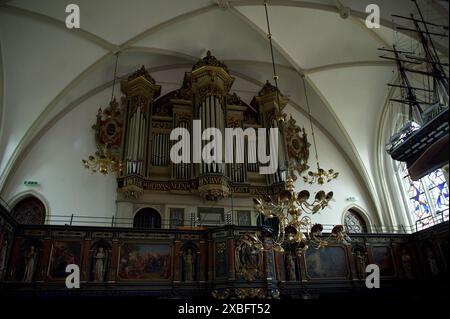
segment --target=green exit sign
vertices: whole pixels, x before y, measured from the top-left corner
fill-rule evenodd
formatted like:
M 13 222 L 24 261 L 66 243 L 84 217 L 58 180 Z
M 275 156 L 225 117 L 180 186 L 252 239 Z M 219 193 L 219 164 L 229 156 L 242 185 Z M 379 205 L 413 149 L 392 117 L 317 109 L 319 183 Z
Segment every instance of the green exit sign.
M 40 184 L 36 181 L 24 181 L 24 185 L 31 186 L 35 186 Z

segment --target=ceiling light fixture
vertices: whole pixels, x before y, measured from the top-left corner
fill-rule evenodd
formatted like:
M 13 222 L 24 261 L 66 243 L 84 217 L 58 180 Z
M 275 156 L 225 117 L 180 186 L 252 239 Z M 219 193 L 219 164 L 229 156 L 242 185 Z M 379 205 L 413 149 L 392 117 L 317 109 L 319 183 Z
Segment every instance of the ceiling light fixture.
M 113 173 L 120 174 L 123 169 L 123 164 L 120 158 L 120 154 L 119 147 L 116 146 L 118 139 L 120 142 L 121 128 L 116 118 L 120 118 L 120 109 L 114 95 L 117 76 L 118 61 L 120 52 L 116 52 L 116 56 L 114 74 L 110 104 L 105 110 L 99 109 L 97 115 L 97 122 L 93 127 L 96 131 L 96 138 L 97 150 L 94 155 L 90 155 L 87 159 L 82 159 L 83 166 L 88 169 L 93 173 L 99 172 L 105 175 L 109 173 Z
M 344 231 L 344 227 L 340 225 L 335 226 L 327 239 L 322 237 L 323 226 L 320 224 L 312 224 L 311 218 L 307 215 L 313 215 L 319 212 L 328 206 L 333 197 L 333 192 L 326 193 L 322 190 L 316 193 L 313 200 L 311 202 L 309 191 L 305 190 L 298 192 L 295 191 L 294 180 L 296 179 L 295 172 L 289 159 L 287 160 L 287 168 L 286 189 L 275 196 L 268 196 L 253 199 L 255 207 L 259 214 L 269 219 L 275 219 L 278 223 L 278 229 L 272 230 L 274 246 L 275 251 L 282 253 L 287 249 L 294 251 L 298 255 L 303 254 L 310 246 L 318 249 L 326 246 L 331 239 L 341 242 L 350 240 Z M 279 77 L 276 71 L 276 68 L 268 10 L 267 1 L 264 1 L 264 5 L 267 25 L 267 36 L 269 41 L 273 72 L 273 78 L 275 83 L 278 106 L 278 126 L 284 142 L 284 150 L 287 150 L 286 141 L 286 116 L 280 108 L 278 83 Z M 303 78 L 303 81 L 311 126 L 316 157 L 318 172 L 310 172 L 314 178 L 305 180 L 311 184 L 316 181 L 322 186 L 324 180 L 329 181 L 336 178 L 338 174 L 331 170 L 326 172 L 320 168 L 312 121 L 311 113 L 306 91 L 306 85 Z M 255 247 L 261 247 L 261 240 L 254 240 Z M 303 169 L 306 170 L 307 166 Z

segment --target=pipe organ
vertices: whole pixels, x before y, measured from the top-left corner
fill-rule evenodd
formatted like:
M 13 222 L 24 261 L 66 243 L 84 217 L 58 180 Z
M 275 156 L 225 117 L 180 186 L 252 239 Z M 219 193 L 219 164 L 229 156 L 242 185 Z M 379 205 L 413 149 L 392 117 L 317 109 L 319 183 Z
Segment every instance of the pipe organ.
M 225 128 L 254 128 L 258 137 L 258 128 L 277 127 L 276 116 L 278 107 L 283 108 L 289 101 L 272 86 L 268 81 L 250 104 L 244 103 L 236 93 L 230 93 L 234 80 L 227 67 L 208 52 L 206 56 L 197 62 L 190 72 L 186 72 L 181 87 L 160 97 L 161 88 L 143 66 L 121 83 L 122 96 L 120 109 L 116 112 L 122 124 L 121 131 L 120 154 L 122 170 L 117 176 L 118 186 L 118 200 L 132 202 L 141 198 L 147 191 L 171 193 L 198 194 L 202 199 L 216 201 L 234 195 L 251 198 L 256 195 L 273 194 L 284 188 L 284 183 L 280 172 L 270 175 L 260 175 L 259 170 L 258 153 L 256 148 L 248 147 L 248 143 L 244 143 L 244 163 L 225 163 L 225 141 L 206 136 L 200 147 L 196 149 L 192 137 L 194 129 L 193 120 L 201 120 L 201 133 L 208 128 L 216 128 L 225 137 Z M 175 128 L 184 128 L 192 135 L 190 140 L 183 140 L 183 149 L 190 149 L 190 162 L 173 163 L 170 158 L 171 147 L 179 141 L 170 141 L 170 133 Z M 215 150 L 222 149 L 220 158 L 211 157 L 211 162 L 196 162 L 193 157 L 198 157 L 198 152 L 205 152 L 206 144 L 213 145 Z M 235 150 L 240 147 L 241 139 L 233 139 L 231 147 Z M 281 156 L 278 163 L 282 164 L 284 151 L 280 148 L 277 152 Z M 104 121 L 98 121 L 96 126 L 99 131 L 101 126 Z M 269 135 L 267 130 L 267 143 L 274 142 L 269 140 Z M 232 158 L 236 161 L 236 150 Z M 265 149 L 269 152 L 269 144 Z M 248 161 L 249 157 L 256 160 Z M 280 141 L 280 146 L 285 144 Z
M 266 83 L 257 96 L 255 96 L 250 105 L 259 106 L 261 113 L 263 127 L 267 127 L 278 128 L 277 111 L 284 108 L 288 104 L 288 99 L 285 97 L 273 86 L 267 81 Z M 284 137 L 279 135 L 278 145 L 280 145 L 280 150 L 278 160 L 279 168 L 275 174 L 267 175 L 267 184 L 274 184 L 283 182 L 282 170 L 285 169 L 284 165 L 287 159 L 286 156 L 285 141 L 281 139 Z M 273 143 L 276 141 L 270 141 L 270 137 L 267 131 L 267 139 L 268 143 Z M 270 147 L 267 144 L 267 149 Z
M 153 141 L 149 138 L 151 118 L 150 111 L 152 107 L 154 99 L 159 96 L 161 87 L 155 84 L 155 81 L 147 72 L 143 66 L 128 78 L 127 82 L 122 82 L 121 89 L 125 96 L 122 102 L 125 109 L 125 130 L 122 159 L 125 169 L 125 176 L 132 175 L 147 176 L 151 161 L 148 161 L 150 150 L 149 146 Z

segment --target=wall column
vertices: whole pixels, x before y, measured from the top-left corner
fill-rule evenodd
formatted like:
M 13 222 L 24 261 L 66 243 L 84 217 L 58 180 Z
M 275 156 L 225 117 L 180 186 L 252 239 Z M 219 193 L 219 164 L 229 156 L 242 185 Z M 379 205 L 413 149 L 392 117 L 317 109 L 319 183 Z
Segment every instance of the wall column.
M 175 242 L 174 249 L 174 254 L 173 252 L 174 260 L 174 279 L 173 277 L 174 283 L 180 283 L 182 278 L 181 273 L 181 267 L 180 258 L 182 253 L 181 250 L 181 242 L 180 240 L 176 240 Z
M 116 281 L 119 252 L 119 240 L 117 239 L 113 239 L 112 242 L 111 258 L 111 262 L 110 271 L 108 276 L 109 282 L 114 282 Z
M 85 239 L 84 242 L 83 249 L 83 253 L 81 263 L 81 276 L 80 280 L 85 282 L 89 281 L 89 259 L 91 255 L 91 239 Z

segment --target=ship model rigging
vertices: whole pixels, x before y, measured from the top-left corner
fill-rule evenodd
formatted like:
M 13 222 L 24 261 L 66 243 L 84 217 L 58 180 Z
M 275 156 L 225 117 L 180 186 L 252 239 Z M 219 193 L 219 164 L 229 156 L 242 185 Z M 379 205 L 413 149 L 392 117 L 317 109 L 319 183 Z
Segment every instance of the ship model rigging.
M 449 134 L 448 115 L 449 93 L 448 63 L 441 62 L 435 43 L 435 37 L 447 37 L 448 27 L 426 21 L 416 0 L 412 0 L 418 10 L 418 16 L 412 14 L 408 17 L 396 15 L 392 17 L 411 22 L 412 27 L 397 27 L 398 30 L 416 35 L 421 49 L 419 55 L 414 52 L 399 49 L 395 44 L 392 48 L 384 48 L 378 49 L 387 53 L 380 58 L 382 58 L 395 61 L 398 70 L 399 82 L 387 85 L 400 91 L 400 98 L 391 98 L 392 102 L 408 106 L 408 120 L 397 133 L 392 136 L 386 146 L 387 153 L 396 161 L 406 162 L 410 177 L 414 180 L 418 180 L 448 163 L 449 159 L 448 146 Z M 411 79 L 415 74 L 424 77 L 426 85 L 415 85 Z

